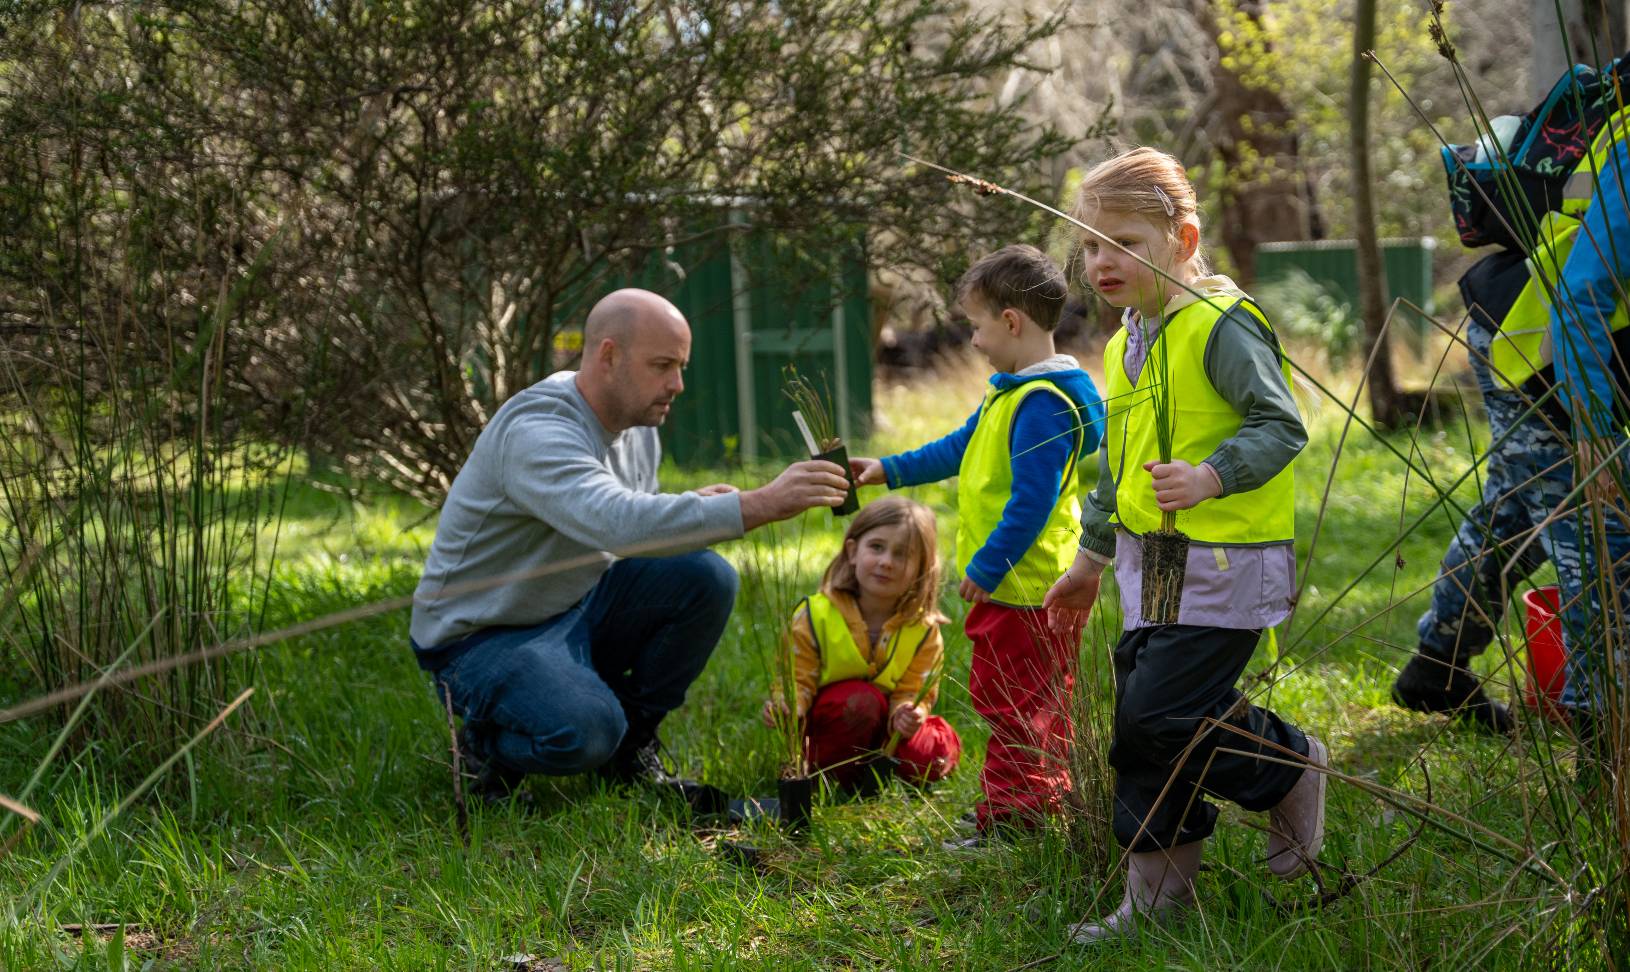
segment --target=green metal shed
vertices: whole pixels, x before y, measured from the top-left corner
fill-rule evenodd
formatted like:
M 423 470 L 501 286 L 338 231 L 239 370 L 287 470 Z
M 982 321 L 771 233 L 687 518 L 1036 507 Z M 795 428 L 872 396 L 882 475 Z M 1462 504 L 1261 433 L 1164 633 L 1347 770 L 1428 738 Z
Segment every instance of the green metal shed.
M 662 293 L 675 303 L 691 323 L 693 345 L 685 386 L 662 430 L 665 453 L 685 466 L 800 457 L 807 454 L 791 417 L 791 404 L 781 393 L 782 369 L 789 364 L 831 392 L 838 433 L 851 442 L 870 431 L 872 368 L 871 327 L 863 230 L 807 238 L 752 224 L 743 208 L 723 212 L 731 228 L 722 234 L 690 234 L 695 240 L 652 254 L 640 272 L 618 278 L 611 286 L 640 286 Z M 580 340 L 582 320 L 563 321 L 557 341 Z
M 1322 240 L 1266 243 L 1257 247 L 1257 276 L 1259 282 L 1266 283 L 1283 276 L 1293 268 L 1299 268 L 1354 308 L 1360 305 L 1355 240 Z M 1380 245 L 1386 284 L 1385 299 L 1389 307 L 1396 298 L 1406 298 L 1430 314 L 1433 310 L 1432 256 L 1437 241 L 1430 237 L 1382 240 Z M 1421 328 L 1426 324 L 1417 314 L 1408 313 L 1403 319 Z

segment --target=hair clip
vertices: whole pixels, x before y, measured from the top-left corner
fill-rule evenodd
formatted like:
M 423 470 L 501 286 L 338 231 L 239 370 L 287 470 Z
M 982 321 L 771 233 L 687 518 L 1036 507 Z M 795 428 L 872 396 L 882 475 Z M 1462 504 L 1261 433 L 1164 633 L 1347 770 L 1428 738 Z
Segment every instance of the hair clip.
M 1175 206 L 1168 194 L 1162 188 L 1157 185 L 1152 185 L 1151 187 L 1162 203 L 1165 212 L 1168 217 L 1175 217 Z

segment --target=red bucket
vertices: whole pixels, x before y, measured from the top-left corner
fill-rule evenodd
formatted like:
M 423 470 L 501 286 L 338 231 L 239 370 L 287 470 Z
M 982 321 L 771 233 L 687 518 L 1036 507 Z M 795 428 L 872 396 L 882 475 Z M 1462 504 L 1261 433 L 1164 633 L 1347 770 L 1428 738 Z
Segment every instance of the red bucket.
M 1558 706 L 1566 684 L 1565 661 L 1566 657 L 1559 614 L 1559 587 L 1552 585 L 1531 590 L 1523 595 L 1529 663 L 1524 692 L 1524 702 L 1530 708 L 1539 709 L 1543 703 L 1547 714 L 1556 717 L 1560 712 Z

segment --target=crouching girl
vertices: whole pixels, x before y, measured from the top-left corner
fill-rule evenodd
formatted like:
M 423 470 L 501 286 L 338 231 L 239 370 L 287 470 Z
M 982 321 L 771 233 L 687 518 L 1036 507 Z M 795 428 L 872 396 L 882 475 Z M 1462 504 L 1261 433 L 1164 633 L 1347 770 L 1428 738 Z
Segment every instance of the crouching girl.
M 800 603 L 790 623 L 797 716 L 802 721 L 809 764 L 843 785 L 854 783 L 866 759 L 894 742 L 895 773 L 913 782 L 930 782 L 947 776 L 958 763 L 962 742 L 945 719 L 932 715 L 944 651 L 939 625 L 945 620 L 936 607 L 940 573 L 933 513 L 923 505 L 900 497 L 887 497 L 866 505 L 852 520 L 838 554 L 825 571 L 820 590 Z M 762 719 L 772 726 L 788 712 L 779 691 L 763 705 Z

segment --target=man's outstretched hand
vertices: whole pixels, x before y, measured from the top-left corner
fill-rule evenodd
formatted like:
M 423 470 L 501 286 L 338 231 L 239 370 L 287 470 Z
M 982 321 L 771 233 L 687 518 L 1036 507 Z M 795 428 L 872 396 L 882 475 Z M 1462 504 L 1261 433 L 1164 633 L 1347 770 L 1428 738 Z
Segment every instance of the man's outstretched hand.
M 848 482 L 842 467 L 826 460 L 807 460 L 791 464 L 771 482 L 759 488 L 742 492 L 740 501 L 744 530 L 751 530 L 766 523 L 784 520 L 816 506 L 837 507 L 847 498 Z

